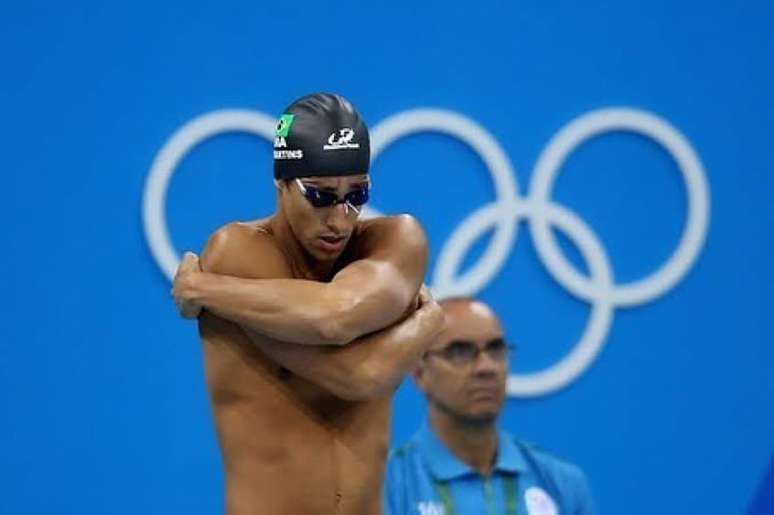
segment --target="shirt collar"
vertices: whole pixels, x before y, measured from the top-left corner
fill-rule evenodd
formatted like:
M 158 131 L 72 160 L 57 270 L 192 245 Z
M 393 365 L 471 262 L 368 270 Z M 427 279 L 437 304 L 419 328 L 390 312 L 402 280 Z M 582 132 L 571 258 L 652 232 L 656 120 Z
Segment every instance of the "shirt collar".
M 414 437 L 414 442 L 434 478 L 441 481 L 446 481 L 468 475 L 477 475 L 478 473 L 460 460 L 444 445 L 431 429 L 430 425 L 426 420 Z M 493 472 L 515 473 L 526 472 L 528 468 L 525 459 L 521 450 L 508 435 L 501 431 L 498 434 L 498 452 Z

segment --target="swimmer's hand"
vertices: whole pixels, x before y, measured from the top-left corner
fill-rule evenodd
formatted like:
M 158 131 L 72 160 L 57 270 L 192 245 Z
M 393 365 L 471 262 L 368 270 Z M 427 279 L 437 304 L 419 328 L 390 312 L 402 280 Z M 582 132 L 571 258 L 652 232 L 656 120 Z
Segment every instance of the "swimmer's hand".
M 192 290 L 191 285 L 194 276 L 202 272 L 200 265 L 198 256 L 191 252 L 186 251 L 175 275 L 173 286 L 171 293 L 176 306 L 181 317 L 185 319 L 194 319 L 198 317 L 202 310 L 202 306 L 195 303 L 191 297 Z
M 417 310 L 415 316 L 419 315 L 423 316 L 424 320 L 423 328 L 426 335 L 426 339 L 431 343 L 442 331 L 445 326 L 445 318 L 443 310 L 433 297 L 427 286 L 423 284 L 419 292 L 416 300 L 417 306 Z
M 432 295 L 428 287 L 423 283 L 418 294 L 417 299 L 417 308 L 430 303 L 435 303 L 435 300 Z

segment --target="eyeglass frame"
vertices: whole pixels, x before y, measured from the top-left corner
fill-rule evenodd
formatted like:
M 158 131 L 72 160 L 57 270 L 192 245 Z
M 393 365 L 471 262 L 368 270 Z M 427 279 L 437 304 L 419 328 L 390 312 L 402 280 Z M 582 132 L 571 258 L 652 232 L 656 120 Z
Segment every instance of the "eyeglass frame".
M 479 359 L 482 353 L 486 353 L 491 360 L 497 363 L 507 363 L 512 353 L 516 350 L 516 346 L 506 342 L 502 337 L 492 339 L 482 348 L 477 345 L 472 340 L 453 340 L 442 348 L 426 351 L 423 357 L 425 359 L 430 356 L 439 356 L 445 361 L 455 366 L 470 366 L 476 363 Z M 474 349 L 472 356 L 462 361 L 455 361 L 449 354 L 449 349 L 456 344 L 463 344 Z M 502 343 L 502 349 L 503 355 L 500 359 L 492 355 L 493 350 L 492 345 L 496 343 Z

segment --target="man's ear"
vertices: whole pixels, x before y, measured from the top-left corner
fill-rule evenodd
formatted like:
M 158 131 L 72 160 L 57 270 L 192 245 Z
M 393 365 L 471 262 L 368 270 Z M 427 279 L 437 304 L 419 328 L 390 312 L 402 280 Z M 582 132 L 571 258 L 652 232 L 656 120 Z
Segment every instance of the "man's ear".
M 285 186 L 285 182 L 278 179 L 274 179 L 273 181 L 276 189 L 279 191 L 281 191 Z

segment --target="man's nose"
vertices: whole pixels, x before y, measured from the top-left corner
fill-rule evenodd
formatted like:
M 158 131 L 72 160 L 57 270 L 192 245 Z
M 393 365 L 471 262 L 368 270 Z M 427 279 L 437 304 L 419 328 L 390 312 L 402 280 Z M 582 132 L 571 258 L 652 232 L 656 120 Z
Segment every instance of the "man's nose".
M 352 223 L 355 214 L 350 206 L 343 202 L 341 202 L 331 207 L 326 222 L 329 228 L 339 233 L 346 231 Z
M 474 363 L 474 375 L 495 375 L 502 369 L 503 363 L 500 361 L 493 359 L 489 353 L 483 350 L 482 350 L 477 357 Z

